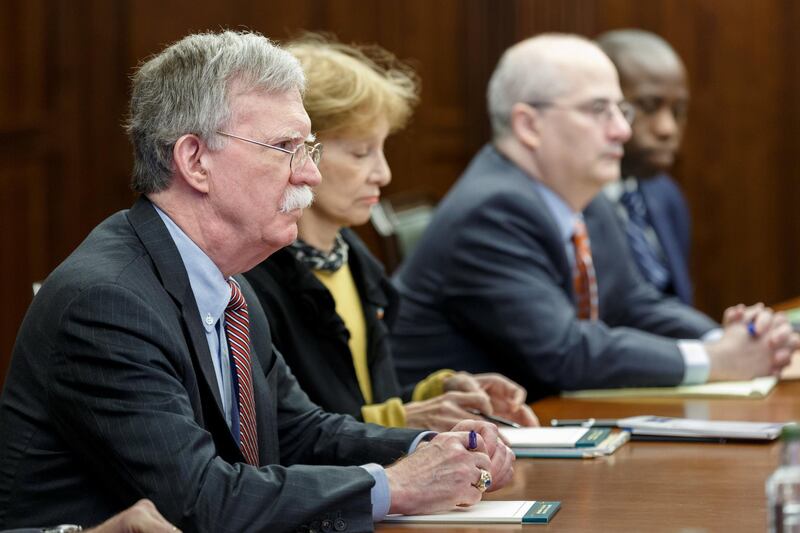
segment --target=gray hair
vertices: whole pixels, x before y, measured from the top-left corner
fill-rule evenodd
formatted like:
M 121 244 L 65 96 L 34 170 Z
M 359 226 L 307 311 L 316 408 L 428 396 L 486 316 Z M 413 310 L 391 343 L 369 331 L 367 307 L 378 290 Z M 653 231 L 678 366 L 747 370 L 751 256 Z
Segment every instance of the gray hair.
M 134 167 L 131 188 L 140 193 L 160 192 L 170 186 L 173 160 L 172 153 L 175 142 L 184 134 L 193 133 L 206 140 L 210 148 L 219 149 L 225 141 L 215 134 L 231 117 L 229 93 L 234 81 L 242 91 L 261 90 L 272 93 L 281 93 L 295 89 L 302 93 L 305 87 L 305 78 L 299 62 L 291 55 L 258 33 L 225 31 L 220 33 L 207 33 L 190 35 L 173 44 L 141 65 L 133 77 L 129 120 L 126 127 L 134 148 Z
M 596 49 L 596 45 L 584 37 L 568 34 L 548 33 L 527 39 L 511 47 L 504 52 L 489 81 L 487 92 L 487 104 L 494 138 L 499 139 L 511 133 L 511 110 L 516 103 L 523 102 L 549 101 L 568 92 L 571 86 L 570 81 L 563 73 L 563 52 L 585 53 L 587 45 Z

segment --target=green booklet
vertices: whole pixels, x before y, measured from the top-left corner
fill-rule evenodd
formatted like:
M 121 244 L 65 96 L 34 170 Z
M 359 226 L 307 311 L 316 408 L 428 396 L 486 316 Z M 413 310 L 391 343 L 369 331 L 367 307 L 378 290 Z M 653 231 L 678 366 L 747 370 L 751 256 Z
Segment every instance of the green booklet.
M 434 514 L 424 515 L 388 515 L 383 521 L 390 523 L 502 523 L 525 524 L 548 523 L 560 508 L 560 502 L 556 501 L 481 501 L 471 507 L 459 507 L 452 510 Z
M 591 459 L 612 454 L 618 449 L 630 440 L 630 432 L 626 431 L 613 431 L 607 428 L 595 428 L 596 434 L 600 440 L 595 445 L 586 447 L 564 448 L 512 448 L 517 458 L 556 458 L 579 459 Z

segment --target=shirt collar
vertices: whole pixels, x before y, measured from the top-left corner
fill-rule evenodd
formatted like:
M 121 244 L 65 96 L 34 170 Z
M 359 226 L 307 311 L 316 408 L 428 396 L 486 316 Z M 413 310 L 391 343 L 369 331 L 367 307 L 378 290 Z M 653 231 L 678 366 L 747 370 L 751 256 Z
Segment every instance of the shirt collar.
M 630 176 L 621 180 L 613 182 L 604 187 L 603 191 L 608 199 L 615 203 L 619 202 L 620 198 L 624 192 L 635 192 L 639 186 L 637 178 Z
M 222 315 L 230 299 L 231 291 L 229 285 L 221 272 L 213 262 L 180 228 L 171 218 L 158 207 L 154 205 L 156 211 L 166 226 L 177 248 L 185 267 L 200 315 L 201 321 L 206 331 L 212 331 Z
M 561 197 L 556 194 L 555 192 L 539 181 L 534 179 L 533 182 L 544 201 L 550 213 L 554 219 L 558 227 L 562 239 L 566 242 L 571 240 L 574 229 L 575 222 L 582 219 L 582 214 L 574 212 Z

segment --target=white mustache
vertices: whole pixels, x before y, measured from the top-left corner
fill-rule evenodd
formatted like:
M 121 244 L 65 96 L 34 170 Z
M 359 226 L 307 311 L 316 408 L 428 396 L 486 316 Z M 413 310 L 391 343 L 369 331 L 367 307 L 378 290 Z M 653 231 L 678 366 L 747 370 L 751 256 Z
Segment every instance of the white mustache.
M 288 213 L 294 210 L 307 208 L 313 203 L 313 191 L 310 186 L 306 185 L 296 186 L 290 185 L 285 191 L 281 200 L 281 204 L 279 210 L 280 213 Z

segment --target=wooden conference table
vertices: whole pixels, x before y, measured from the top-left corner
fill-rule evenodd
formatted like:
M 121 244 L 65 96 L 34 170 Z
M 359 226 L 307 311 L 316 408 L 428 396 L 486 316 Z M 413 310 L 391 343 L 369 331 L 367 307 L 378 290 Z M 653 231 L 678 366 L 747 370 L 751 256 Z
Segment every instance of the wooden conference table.
M 486 499 L 513 500 L 560 500 L 563 506 L 549 525 L 425 526 L 378 525 L 380 533 L 407 531 L 414 529 L 439 532 L 540 531 L 685 532 L 753 532 L 766 530 L 765 481 L 779 463 L 780 442 L 765 444 L 668 443 L 632 441 L 610 456 L 594 459 L 517 459 L 513 483 L 496 493 L 487 494 Z M 800 420 L 800 381 L 781 382 L 765 400 L 720 399 L 660 399 L 584 400 L 548 398 L 532 404 L 543 425 L 549 425 L 551 418 L 613 418 L 645 414 L 726 420 L 783 421 Z

